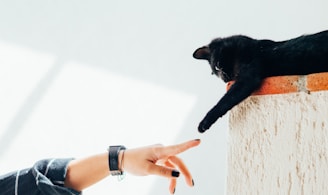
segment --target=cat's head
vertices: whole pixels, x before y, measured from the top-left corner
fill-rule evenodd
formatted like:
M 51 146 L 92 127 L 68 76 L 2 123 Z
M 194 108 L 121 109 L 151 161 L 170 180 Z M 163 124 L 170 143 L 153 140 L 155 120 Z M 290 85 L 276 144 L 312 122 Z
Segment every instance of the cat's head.
M 212 74 L 214 74 L 220 78 L 225 82 L 228 82 L 232 80 L 233 70 L 233 65 L 230 61 L 233 57 L 228 54 L 227 51 L 226 47 L 223 42 L 223 39 L 218 38 L 214 40 L 210 43 L 211 44 L 199 48 L 194 51 L 193 56 L 196 59 L 206 60 L 209 62 L 212 72 Z

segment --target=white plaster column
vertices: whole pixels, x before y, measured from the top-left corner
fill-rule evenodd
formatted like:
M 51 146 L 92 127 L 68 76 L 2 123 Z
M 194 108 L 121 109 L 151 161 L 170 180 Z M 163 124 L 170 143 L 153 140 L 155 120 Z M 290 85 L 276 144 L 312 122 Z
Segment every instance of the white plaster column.
M 226 195 L 252 194 L 265 195 L 269 194 L 288 195 L 315 195 L 328 194 L 328 91 L 309 92 L 303 92 L 269 95 L 255 95 L 248 98 L 230 111 L 229 123 L 228 170 Z

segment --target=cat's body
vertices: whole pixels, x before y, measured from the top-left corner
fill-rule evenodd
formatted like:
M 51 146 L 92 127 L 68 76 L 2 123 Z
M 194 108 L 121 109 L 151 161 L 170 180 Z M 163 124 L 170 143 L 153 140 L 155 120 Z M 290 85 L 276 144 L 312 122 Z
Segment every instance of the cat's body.
M 304 75 L 312 73 L 324 72 L 328 72 L 328 31 L 324 31 L 319 33 L 311 35 L 306 35 L 285 41 L 277 42 L 269 40 L 258 40 L 240 35 L 223 38 L 214 39 L 209 45 L 199 48 L 194 52 L 193 57 L 197 59 L 203 59 L 208 60 L 214 74 L 222 78 L 224 82 L 235 81 L 228 91 L 219 101 L 207 114 L 204 119 L 200 122 L 198 129 L 201 132 L 206 131 L 217 119 L 221 117 L 233 107 L 245 99 L 261 86 L 263 79 L 270 76 L 293 75 Z

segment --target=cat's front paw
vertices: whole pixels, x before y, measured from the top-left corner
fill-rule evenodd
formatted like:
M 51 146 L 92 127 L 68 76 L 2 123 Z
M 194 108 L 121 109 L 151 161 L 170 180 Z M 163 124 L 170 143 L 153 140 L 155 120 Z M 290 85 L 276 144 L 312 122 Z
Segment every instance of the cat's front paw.
M 208 121 L 204 119 L 205 120 L 203 120 L 199 123 L 198 130 L 200 133 L 203 133 L 210 128 L 211 124 L 209 123 L 208 122 Z

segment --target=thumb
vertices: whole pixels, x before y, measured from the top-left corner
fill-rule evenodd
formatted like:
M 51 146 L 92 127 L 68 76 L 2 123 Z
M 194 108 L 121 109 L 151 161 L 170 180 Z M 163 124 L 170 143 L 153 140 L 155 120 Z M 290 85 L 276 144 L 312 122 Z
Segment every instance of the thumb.
M 151 174 L 160 176 L 170 178 L 175 178 L 179 177 L 180 173 L 180 172 L 174 169 L 173 169 L 166 167 L 154 164 L 150 164 L 149 167 L 149 173 Z

